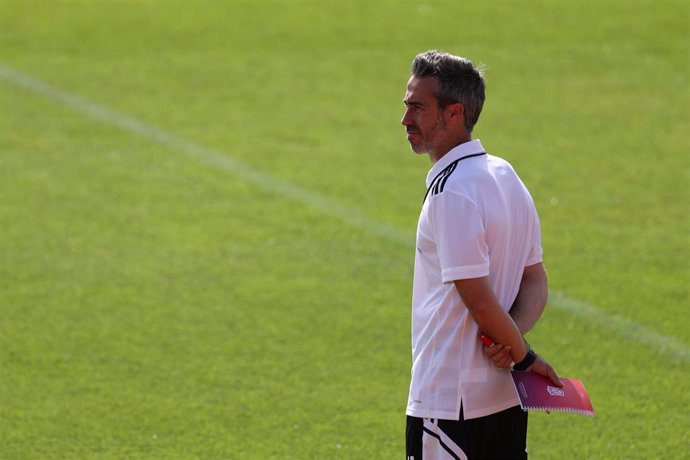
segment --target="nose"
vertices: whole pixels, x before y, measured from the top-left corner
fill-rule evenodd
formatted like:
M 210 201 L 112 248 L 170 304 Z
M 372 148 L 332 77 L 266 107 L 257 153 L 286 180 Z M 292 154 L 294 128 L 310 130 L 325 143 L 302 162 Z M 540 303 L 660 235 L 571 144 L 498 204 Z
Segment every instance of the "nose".
M 407 108 L 405 112 L 403 115 L 402 119 L 400 120 L 401 124 L 405 126 L 409 126 L 413 124 L 411 120 L 410 114 L 410 110 L 408 109 Z

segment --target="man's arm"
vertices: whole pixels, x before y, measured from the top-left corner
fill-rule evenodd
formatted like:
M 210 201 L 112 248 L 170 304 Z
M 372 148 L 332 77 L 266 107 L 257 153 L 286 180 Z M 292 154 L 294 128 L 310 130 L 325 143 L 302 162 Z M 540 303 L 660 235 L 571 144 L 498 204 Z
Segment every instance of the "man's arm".
M 511 318 L 508 313 L 503 310 L 492 288 L 488 277 L 458 280 L 454 282 L 463 302 L 466 306 L 482 332 L 492 338 L 494 342 L 502 344 L 511 348 L 511 356 L 514 362 L 519 362 L 525 357 L 529 348 L 516 324 Z
M 509 312 L 522 334 L 526 334 L 537 322 L 544 310 L 548 295 L 548 280 L 544 266 L 541 262 L 524 268 L 518 294 Z M 510 353 L 511 347 L 497 342 L 495 344 L 484 348 L 486 354 L 498 368 L 509 368 L 513 362 Z
M 517 325 L 523 335 L 530 331 L 543 313 L 548 297 L 548 278 L 542 262 L 524 268 L 519 290 L 516 298 L 511 308 L 509 313 Z
M 527 356 L 529 348 L 516 324 L 508 314 L 502 309 L 490 283 L 488 277 L 459 280 L 454 282 L 463 302 L 481 330 L 496 342 L 510 347 L 509 353 L 513 362 L 519 363 Z M 540 357 L 537 357 L 535 361 L 527 370 L 547 377 L 560 387 L 561 383 L 552 367 Z

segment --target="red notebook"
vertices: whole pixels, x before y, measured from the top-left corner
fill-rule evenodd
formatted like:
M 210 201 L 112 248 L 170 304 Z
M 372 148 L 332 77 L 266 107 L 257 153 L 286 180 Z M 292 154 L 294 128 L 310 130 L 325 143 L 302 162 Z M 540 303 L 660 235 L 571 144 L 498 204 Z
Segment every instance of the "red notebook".
M 511 371 L 516 390 L 523 410 L 530 410 L 571 412 L 594 417 L 594 410 L 588 395 L 581 381 L 573 379 L 560 378 L 564 386 L 561 388 L 554 386 L 548 378 L 529 372 Z

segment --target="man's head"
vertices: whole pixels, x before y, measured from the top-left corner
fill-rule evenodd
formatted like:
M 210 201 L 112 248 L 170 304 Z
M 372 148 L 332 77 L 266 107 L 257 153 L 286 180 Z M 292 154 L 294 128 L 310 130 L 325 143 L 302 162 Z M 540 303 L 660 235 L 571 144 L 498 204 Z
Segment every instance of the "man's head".
M 404 102 L 407 109 L 401 122 L 406 128 L 412 149 L 418 153 L 429 153 L 433 160 L 438 159 L 454 146 L 471 138 L 471 132 L 479 117 L 483 106 L 485 85 L 482 72 L 467 59 L 431 50 L 417 55 L 412 64 L 412 75 L 409 81 Z

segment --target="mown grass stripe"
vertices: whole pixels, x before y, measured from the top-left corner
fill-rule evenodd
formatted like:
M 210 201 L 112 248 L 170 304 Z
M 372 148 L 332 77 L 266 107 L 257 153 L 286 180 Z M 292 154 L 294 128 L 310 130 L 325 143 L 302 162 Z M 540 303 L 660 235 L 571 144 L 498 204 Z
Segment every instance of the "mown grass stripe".
M 274 192 L 375 235 L 410 246 L 414 243 L 414 235 L 397 227 L 376 221 L 359 210 L 347 207 L 332 199 L 253 168 L 226 155 L 169 133 L 153 125 L 145 123 L 51 85 L 21 71 L 0 63 L 0 79 L 7 83 L 52 100 L 94 119 L 136 134 L 180 152 L 204 164 L 230 172 L 267 190 Z M 649 346 L 666 355 L 690 363 L 690 348 L 675 338 L 661 334 L 648 327 L 608 313 L 593 305 L 570 298 L 559 292 L 551 293 L 550 304 L 554 307 L 593 322 L 626 338 Z
M 155 126 L 122 114 L 109 108 L 92 102 L 42 81 L 25 73 L 0 63 L 0 79 L 35 94 L 45 97 L 77 111 L 91 118 L 136 134 L 185 154 L 204 164 L 230 172 L 242 179 L 304 205 L 308 206 L 373 234 L 411 246 L 415 238 L 407 232 L 391 225 L 379 222 L 367 216 L 357 209 L 349 208 L 334 200 L 308 190 L 269 174 L 256 170 L 241 162 L 221 153 L 169 133 Z

